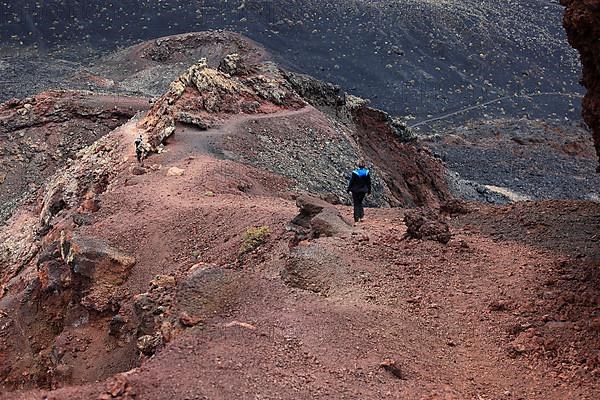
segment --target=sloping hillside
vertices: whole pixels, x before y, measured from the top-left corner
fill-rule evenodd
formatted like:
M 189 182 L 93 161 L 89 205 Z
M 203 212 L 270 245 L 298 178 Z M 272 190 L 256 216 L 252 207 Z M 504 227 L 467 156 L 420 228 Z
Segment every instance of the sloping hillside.
M 3 399 L 130 399 L 328 398 L 468 399 L 596 399 L 600 394 L 598 237 L 600 208 L 589 202 L 537 202 L 497 207 L 452 201 L 443 180 L 443 166 L 426 150 L 401 141 L 401 126 L 388 116 L 328 84 L 281 70 L 274 63 L 231 54 L 211 66 L 206 59 L 188 67 L 145 114 L 140 114 L 87 147 L 48 180 L 36 200 L 19 208 L 0 232 L 0 385 Z M 376 182 L 374 204 L 421 205 L 431 207 L 427 212 L 393 208 L 368 208 L 365 223 L 349 224 L 350 207 L 323 201 L 344 202 L 345 175 L 360 155 L 369 161 Z M 135 160 L 133 140 L 142 134 L 148 155 L 141 166 Z
M 5 44 L 16 44 L 21 47 L 36 43 L 42 54 L 36 58 L 37 50 L 15 52 L 7 49 L 2 56 L 2 97 L 21 96 L 59 85 L 71 87 L 70 78 L 81 66 L 102 63 L 97 56 L 144 40 L 179 33 L 217 29 L 239 32 L 265 45 L 282 64 L 324 80 L 342 85 L 355 94 L 372 100 L 373 104 L 396 115 L 415 116 L 418 122 L 452 114 L 442 121 L 454 122 L 487 116 L 530 117 L 579 120 L 579 67 L 576 54 L 569 46 L 560 24 L 563 9 L 558 3 L 539 0 L 446 0 L 442 1 L 420 0 L 349 0 L 330 2 L 303 0 L 262 1 L 258 0 L 204 1 L 165 0 L 158 3 L 139 0 L 122 4 L 106 1 L 41 2 L 29 1 L 7 1 L 0 13 L 0 41 Z M 26 90 L 19 84 L 33 75 L 39 78 Z

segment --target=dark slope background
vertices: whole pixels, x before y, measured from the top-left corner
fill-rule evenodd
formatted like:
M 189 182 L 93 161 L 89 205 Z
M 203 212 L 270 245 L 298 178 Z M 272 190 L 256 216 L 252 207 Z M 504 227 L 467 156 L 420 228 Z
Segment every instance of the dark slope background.
M 19 0 L 0 2 L 0 74 L 0 100 L 27 95 L 49 87 L 59 87 L 79 66 L 92 64 L 102 55 L 147 39 L 178 33 L 215 29 L 224 29 L 242 33 L 266 46 L 279 62 L 291 68 L 340 85 L 353 94 L 370 99 L 374 105 L 408 118 L 410 125 L 429 126 L 434 123 L 457 123 L 473 118 L 517 117 L 579 120 L 581 89 L 578 84 L 580 69 L 576 53 L 569 47 L 561 23 L 563 8 L 555 1 L 533 0 L 373 0 L 349 0 L 330 2 L 310 0 L 140 1 Z

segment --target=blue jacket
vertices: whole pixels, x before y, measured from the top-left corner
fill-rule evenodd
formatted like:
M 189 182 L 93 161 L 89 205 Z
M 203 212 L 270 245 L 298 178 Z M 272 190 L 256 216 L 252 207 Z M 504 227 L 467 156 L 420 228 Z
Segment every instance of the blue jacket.
M 348 186 L 347 191 L 355 193 L 366 193 L 371 194 L 371 179 L 369 170 L 365 168 L 360 168 L 353 171 Z

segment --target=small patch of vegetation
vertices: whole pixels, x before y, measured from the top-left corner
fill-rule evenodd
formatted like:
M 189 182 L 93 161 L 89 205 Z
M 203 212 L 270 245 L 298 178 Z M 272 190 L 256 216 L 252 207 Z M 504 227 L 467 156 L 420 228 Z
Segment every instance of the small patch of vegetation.
M 254 227 L 247 230 L 244 235 L 242 239 L 242 243 L 239 252 L 240 256 L 248 253 L 254 250 L 266 242 L 270 234 L 270 229 L 266 226 L 259 227 Z

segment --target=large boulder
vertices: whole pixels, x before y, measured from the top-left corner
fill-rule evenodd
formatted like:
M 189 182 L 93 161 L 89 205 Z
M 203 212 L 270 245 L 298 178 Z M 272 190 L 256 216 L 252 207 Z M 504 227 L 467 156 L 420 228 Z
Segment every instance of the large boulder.
M 596 151 L 600 158 L 600 40 L 600 0 L 560 0 L 566 9 L 563 23 L 568 35 L 569 43 L 579 51 L 583 68 L 582 84 L 588 89 L 583 101 L 583 117 L 593 133 Z
M 302 195 L 297 198 L 296 203 L 301 212 L 293 219 L 292 223 L 310 230 L 310 236 L 314 238 L 324 236 L 329 237 L 338 235 L 351 230 L 351 225 L 332 204 L 318 198 L 307 195 Z
M 447 222 L 443 220 L 439 213 L 435 210 L 429 209 L 417 209 L 413 210 L 408 210 L 405 214 L 404 221 L 407 227 L 406 238 L 433 240 L 447 245 L 452 236 Z
M 296 204 L 299 208 L 300 212 L 294 219 L 292 223 L 299 225 L 306 228 L 310 228 L 310 223 L 312 219 L 324 209 L 332 207 L 332 205 L 321 199 L 307 195 L 299 195 L 296 200 Z
M 63 236 L 61 243 L 61 254 L 66 263 L 70 265 L 75 273 L 94 281 L 99 281 L 108 279 L 115 284 L 119 284 L 123 283 L 128 273 L 135 263 L 136 259 L 115 248 L 110 246 L 98 239 L 74 235 L 70 240 Z

